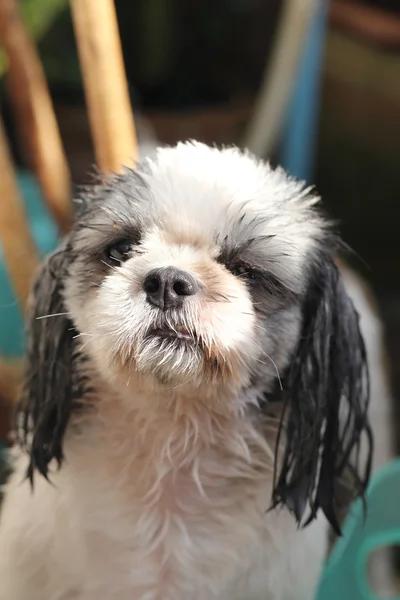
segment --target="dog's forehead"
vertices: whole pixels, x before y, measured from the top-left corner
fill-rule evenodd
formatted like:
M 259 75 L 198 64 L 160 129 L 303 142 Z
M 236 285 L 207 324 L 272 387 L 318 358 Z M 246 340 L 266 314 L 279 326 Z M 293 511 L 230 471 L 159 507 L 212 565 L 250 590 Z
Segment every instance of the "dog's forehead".
M 253 157 L 234 148 L 220 150 L 197 143 L 182 143 L 173 148 L 159 148 L 155 159 L 146 161 L 143 175 L 149 186 L 158 209 L 164 213 L 170 214 L 174 209 L 190 217 L 208 220 L 208 216 L 225 215 L 230 218 L 236 215 L 241 217 L 245 213 L 254 218 L 254 213 L 274 216 L 275 212 L 284 208 L 284 203 L 300 193 L 303 187 L 301 183 L 291 180 L 280 170 L 273 170 L 269 165 L 257 160 Z
M 94 224 L 100 223 L 100 231 L 109 228 L 129 232 L 129 227 L 137 227 L 143 233 L 158 231 L 168 243 L 219 244 L 223 239 L 225 244 L 237 245 L 249 239 L 265 236 L 277 237 L 280 243 L 289 244 L 294 252 L 304 252 L 321 234 L 324 224 L 314 207 L 318 199 L 305 190 L 303 184 L 288 177 L 282 169 L 275 169 L 236 148 L 219 150 L 199 143 L 182 143 L 172 148 L 159 148 L 154 158 L 149 158 L 138 164 L 137 169 L 115 179 L 87 215 L 87 220 Z
M 154 159 L 145 160 L 143 174 L 138 171 L 148 187 L 148 216 L 155 220 L 161 229 L 193 230 L 193 235 L 219 239 L 234 235 L 241 238 L 252 237 L 259 235 L 275 235 L 300 243 L 302 238 L 313 240 L 321 234 L 322 220 L 313 207 L 319 199 L 304 190 L 304 184 L 288 177 L 282 169 L 277 169 L 236 148 L 229 148 L 221 150 L 198 143 L 182 143 L 173 148 L 160 148 Z

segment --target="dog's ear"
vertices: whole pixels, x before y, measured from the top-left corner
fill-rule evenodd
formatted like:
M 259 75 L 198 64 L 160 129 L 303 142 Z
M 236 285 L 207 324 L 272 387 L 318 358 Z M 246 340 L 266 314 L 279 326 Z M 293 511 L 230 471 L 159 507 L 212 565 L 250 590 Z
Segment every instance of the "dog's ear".
M 273 499 L 274 505 L 283 504 L 293 511 L 300 524 L 308 504 L 311 513 L 308 522 L 316 516 L 320 508 L 338 534 L 340 530 L 337 516 L 338 500 L 337 496 L 338 486 L 348 480 L 355 496 L 362 496 L 369 479 L 371 464 L 372 440 L 367 413 L 369 397 L 369 379 L 365 347 L 359 327 L 359 317 L 344 287 L 339 271 L 331 258 L 326 256 L 313 267 L 303 307 L 303 321 L 299 344 L 286 377 L 287 395 L 277 445 Z M 367 457 L 361 466 L 360 448 L 365 442 L 367 446 Z M 278 447 L 283 448 L 283 453 L 278 451 Z
M 76 400 L 80 394 L 81 381 L 76 368 L 77 356 L 73 346 L 74 330 L 64 305 L 63 290 L 72 256 L 67 241 L 57 251 L 48 257 L 35 281 L 30 300 L 27 339 L 27 371 L 23 390 L 17 413 L 17 429 L 18 441 L 24 445 L 30 453 L 29 478 L 33 480 L 34 471 L 37 470 L 47 478 L 49 463 L 54 459 L 61 465 L 63 457 L 62 443 L 68 421 Z

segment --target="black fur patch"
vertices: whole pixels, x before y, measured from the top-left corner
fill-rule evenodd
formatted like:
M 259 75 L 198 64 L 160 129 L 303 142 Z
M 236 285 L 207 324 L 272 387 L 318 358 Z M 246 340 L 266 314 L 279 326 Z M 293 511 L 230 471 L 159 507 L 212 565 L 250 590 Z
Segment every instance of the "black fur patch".
M 372 437 L 367 415 L 369 399 L 369 379 L 365 348 L 359 327 L 359 318 L 344 288 L 339 271 L 328 255 L 313 266 L 303 308 L 303 321 L 301 337 L 290 366 L 285 376 L 283 397 L 284 405 L 277 446 L 284 444 L 283 458 L 276 452 L 275 476 L 273 495 L 273 506 L 285 505 L 293 512 L 298 522 L 302 521 L 307 505 L 310 510 L 309 522 L 315 518 L 317 511 L 321 509 L 336 532 L 341 532 L 336 514 L 338 486 L 349 477 L 354 491 L 354 496 L 362 496 L 369 480 L 371 465 Z M 367 460 L 364 466 L 360 465 L 360 446 L 363 435 L 367 444 Z
M 73 257 L 69 248 L 62 247 L 47 259 L 33 287 L 32 308 L 28 325 L 28 345 L 27 368 L 24 390 L 18 407 L 17 420 L 17 430 L 20 443 L 30 450 L 30 463 L 27 474 L 32 483 L 35 468 L 47 479 L 49 464 L 54 458 L 60 466 L 63 459 L 63 440 L 72 410 L 79 406 L 79 401 L 85 393 L 86 381 L 82 374 L 82 358 L 76 349 L 73 338 L 76 333 L 71 321 L 65 313 L 63 298 L 63 282 L 68 271 L 68 267 Z

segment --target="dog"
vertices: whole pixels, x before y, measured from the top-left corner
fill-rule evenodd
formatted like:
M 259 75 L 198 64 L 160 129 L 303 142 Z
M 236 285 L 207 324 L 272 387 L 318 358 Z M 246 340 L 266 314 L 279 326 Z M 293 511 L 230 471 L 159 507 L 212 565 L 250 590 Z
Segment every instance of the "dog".
M 354 497 L 363 496 L 371 472 L 372 436 L 368 415 L 369 393 L 368 355 L 357 312 L 336 259 L 342 242 L 319 206 L 320 200 L 314 191 L 236 147 L 217 149 L 193 141 L 159 149 L 132 169 L 105 179 L 79 194 L 75 225 L 56 252 L 46 259 L 32 291 L 28 331 L 28 354 L 26 380 L 18 412 L 12 476 L 6 487 L 0 522 L 0 600 L 312 600 L 327 552 L 330 529 L 340 533 L 340 488 L 345 480 Z

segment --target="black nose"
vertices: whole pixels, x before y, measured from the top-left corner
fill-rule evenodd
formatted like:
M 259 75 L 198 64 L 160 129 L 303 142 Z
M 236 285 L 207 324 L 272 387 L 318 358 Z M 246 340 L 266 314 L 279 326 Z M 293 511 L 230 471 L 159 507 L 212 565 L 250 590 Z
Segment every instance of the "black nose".
M 143 282 L 143 288 L 146 293 L 148 302 L 153 305 L 165 310 L 169 308 L 180 306 L 183 301 L 185 296 L 195 295 L 198 291 L 198 285 L 194 277 L 188 273 L 177 269 L 173 267 L 167 267 L 165 268 L 155 269 L 148 273 Z

